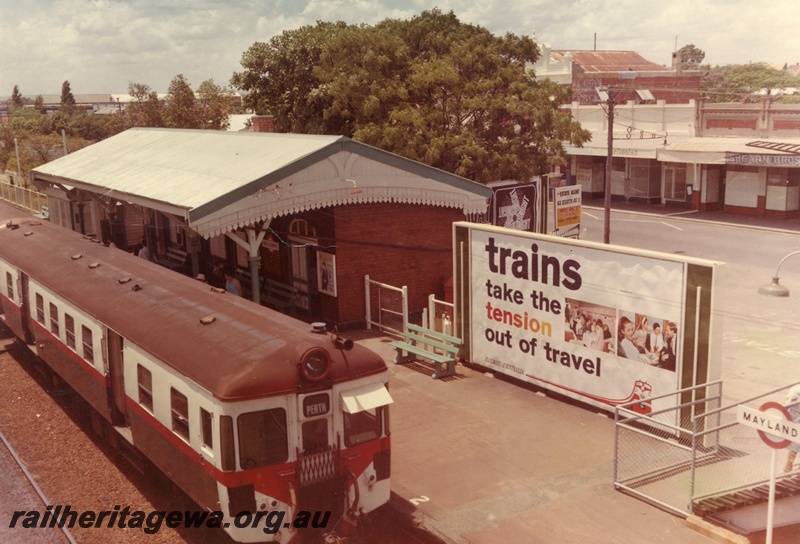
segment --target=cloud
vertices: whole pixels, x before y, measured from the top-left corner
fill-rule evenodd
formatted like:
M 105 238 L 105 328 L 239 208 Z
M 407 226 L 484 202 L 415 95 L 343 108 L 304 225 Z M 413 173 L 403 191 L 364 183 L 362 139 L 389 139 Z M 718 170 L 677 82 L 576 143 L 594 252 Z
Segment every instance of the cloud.
M 386 18 L 407 19 L 431 7 L 425 0 L 233 0 L 222 2 L 206 0 L 165 0 L 156 4 L 149 0 L 0 0 L 0 95 L 8 95 L 16 84 L 24 95 L 59 94 L 63 81 L 69 80 L 74 94 L 126 92 L 129 82 L 143 83 L 163 93 L 174 76 L 182 73 L 194 88 L 207 79 L 226 86 L 244 52 L 254 43 L 319 20 L 374 24 Z M 520 35 L 536 34 L 537 39 L 556 49 L 593 49 L 596 35 L 597 48 L 634 50 L 656 63 L 669 64 L 673 50 L 691 42 L 706 52 L 705 63 L 720 64 L 766 61 L 771 63 L 800 62 L 800 33 L 796 33 L 797 11 L 794 0 L 774 0 L 768 3 L 739 0 L 675 0 L 656 4 L 639 0 L 497 0 L 448 0 L 436 3 L 443 12 L 452 10 L 462 22 L 480 25 L 499 35 L 511 32 Z

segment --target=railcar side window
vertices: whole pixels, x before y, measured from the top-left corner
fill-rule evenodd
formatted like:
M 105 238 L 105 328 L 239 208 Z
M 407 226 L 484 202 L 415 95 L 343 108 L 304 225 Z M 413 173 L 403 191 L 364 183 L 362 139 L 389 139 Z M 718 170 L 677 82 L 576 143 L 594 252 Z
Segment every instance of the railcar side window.
M 59 335 L 59 322 L 58 309 L 56 305 L 52 303 L 49 304 L 50 318 L 50 328 L 52 333 L 57 336 Z
M 41 294 L 37 293 L 35 298 L 36 300 L 36 309 L 37 321 L 43 324 L 45 323 L 44 304 L 43 298 Z
M 10 272 L 6 272 L 7 294 L 9 299 L 12 301 L 14 300 L 14 286 L 13 277 Z
M 152 373 L 140 364 L 137 367 L 138 388 L 139 396 L 139 404 L 147 409 L 151 412 L 153 411 L 152 379 Z
M 384 407 L 379 407 L 376 409 L 371 409 L 352 414 L 344 412 L 344 427 L 345 445 L 349 447 L 357 445 L 368 441 L 377 439 L 381 436 Z
M 188 401 L 186 396 L 171 387 L 170 391 L 172 420 L 172 430 L 187 441 L 189 441 Z
M 86 360 L 90 362 L 94 362 L 93 351 L 92 335 L 92 331 L 86 326 L 82 325 L 82 339 L 83 355 Z
M 213 415 L 204 409 L 200 408 L 201 421 L 202 425 L 202 435 L 203 445 L 209 449 L 213 449 L 213 437 L 212 433 L 213 425 Z
M 239 443 L 239 461 L 242 469 L 250 469 L 286 461 L 288 457 L 288 442 L 286 416 L 286 412 L 283 408 L 267 409 L 240 415 L 237 420 Z
M 65 312 L 65 320 L 66 342 L 68 347 L 75 349 L 76 347 L 74 321 L 73 317 Z

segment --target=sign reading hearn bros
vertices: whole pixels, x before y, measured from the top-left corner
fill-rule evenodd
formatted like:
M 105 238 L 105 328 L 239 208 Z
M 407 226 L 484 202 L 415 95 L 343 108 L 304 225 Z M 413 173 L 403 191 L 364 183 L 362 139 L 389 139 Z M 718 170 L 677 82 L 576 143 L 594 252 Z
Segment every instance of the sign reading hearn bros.
M 464 345 L 465 360 L 610 411 L 617 405 L 639 400 L 633 409 L 643 414 L 670 407 L 686 401 L 677 395 L 652 399 L 688 387 L 719 379 L 719 328 L 713 320 L 716 285 L 721 281 L 722 265 L 715 262 L 482 225 L 462 222 L 454 224 L 454 266 L 456 313 Z

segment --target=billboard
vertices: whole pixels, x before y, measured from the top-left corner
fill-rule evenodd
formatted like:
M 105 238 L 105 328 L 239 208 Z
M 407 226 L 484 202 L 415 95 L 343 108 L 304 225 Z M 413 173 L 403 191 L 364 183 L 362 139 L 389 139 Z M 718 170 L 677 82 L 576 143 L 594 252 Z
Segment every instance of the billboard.
M 464 360 L 611 411 L 617 405 L 641 399 L 637 411 L 645 413 L 679 404 L 678 395 L 652 402 L 647 399 L 719 378 L 718 338 L 720 330 L 712 318 L 717 287 L 724 269 L 720 263 L 672 255 L 463 222 L 454 224 L 454 272 L 457 321 L 464 344 Z

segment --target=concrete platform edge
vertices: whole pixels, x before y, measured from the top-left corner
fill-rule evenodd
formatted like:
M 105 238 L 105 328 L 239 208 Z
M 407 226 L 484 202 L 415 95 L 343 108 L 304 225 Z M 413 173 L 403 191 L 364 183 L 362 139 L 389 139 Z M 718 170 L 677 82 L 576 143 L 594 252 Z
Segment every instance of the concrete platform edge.
M 718 526 L 706 521 L 699 517 L 694 515 L 689 515 L 686 520 L 687 526 L 696 532 L 705 536 L 721 544 L 751 544 L 749 539 L 742 535 L 733 532 L 729 530 Z

